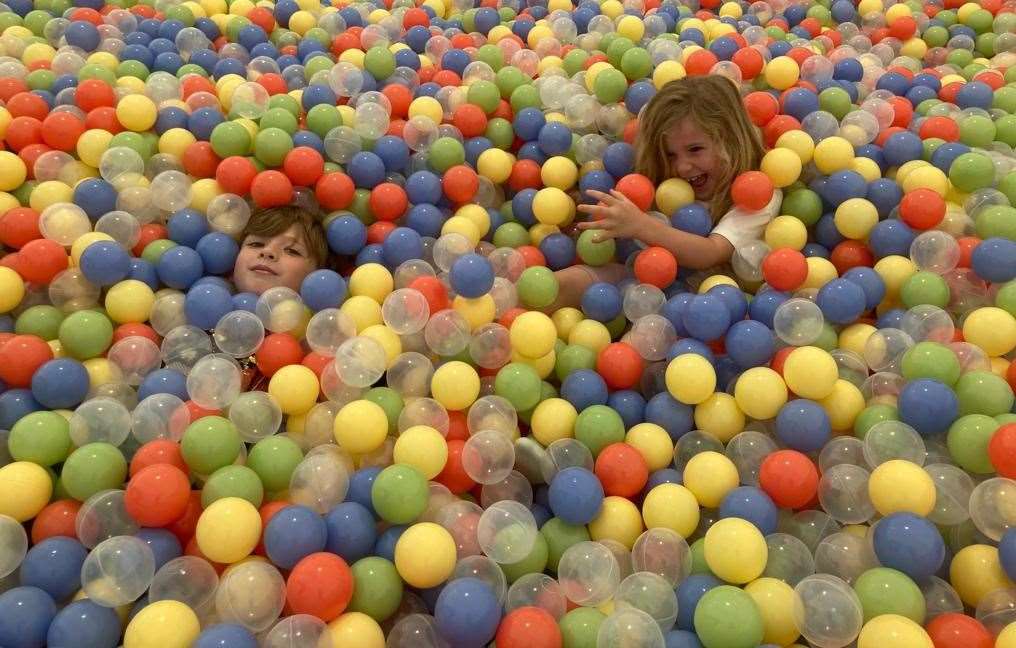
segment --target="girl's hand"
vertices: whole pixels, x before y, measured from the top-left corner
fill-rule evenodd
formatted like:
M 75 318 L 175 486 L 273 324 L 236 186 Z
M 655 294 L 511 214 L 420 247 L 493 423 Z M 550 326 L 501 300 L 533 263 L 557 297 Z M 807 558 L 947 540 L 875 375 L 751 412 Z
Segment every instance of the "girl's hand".
M 644 240 L 646 236 L 659 222 L 641 210 L 622 193 L 612 189 L 609 194 L 589 189 L 586 193 L 601 202 L 595 205 L 578 205 L 577 210 L 593 215 L 596 220 L 578 223 L 577 228 L 581 230 L 597 229 L 601 231 L 592 239 L 595 243 L 618 238 L 632 238 Z

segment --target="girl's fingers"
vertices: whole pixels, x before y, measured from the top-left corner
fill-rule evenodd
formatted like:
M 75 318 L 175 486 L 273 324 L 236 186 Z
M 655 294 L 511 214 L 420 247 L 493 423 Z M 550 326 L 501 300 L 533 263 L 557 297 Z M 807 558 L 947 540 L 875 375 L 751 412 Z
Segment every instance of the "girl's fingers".
M 597 199 L 605 203 L 610 204 L 616 202 L 616 198 L 610 194 L 609 194 L 595 190 L 587 190 L 587 194 L 592 197 Z

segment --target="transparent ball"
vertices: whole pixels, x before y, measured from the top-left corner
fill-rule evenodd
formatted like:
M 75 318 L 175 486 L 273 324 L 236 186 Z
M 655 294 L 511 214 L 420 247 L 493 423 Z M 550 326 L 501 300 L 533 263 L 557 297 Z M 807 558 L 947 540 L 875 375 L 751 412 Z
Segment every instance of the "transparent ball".
M 92 225 L 86 213 L 79 206 L 69 203 L 55 203 L 45 208 L 39 216 L 38 227 L 44 238 L 55 241 L 66 247 L 70 246 L 81 236 L 92 231 Z
M 102 442 L 118 446 L 128 438 L 131 428 L 131 414 L 123 404 L 113 398 L 103 397 L 88 399 L 76 408 L 69 421 L 70 436 L 74 444 L 79 447 L 89 443 Z
M 935 576 L 930 576 L 926 582 L 920 585 L 925 600 L 926 610 L 926 619 L 931 620 L 942 614 L 949 613 L 963 613 L 964 606 L 958 594 L 951 584 Z
M 914 339 L 907 333 L 900 329 L 892 328 L 882 328 L 872 333 L 868 338 L 864 346 L 863 355 L 866 363 L 873 371 L 878 372 L 888 371 L 897 368 L 903 354 L 914 345 Z
M 430 316 L 429 305 L 423 294 L 417 290 L 409 288 L 401 288 L 390 293 L 384 300 L 382 307 L 382 317 L 386 325 L 397 334 L 402 335 L 415 333 L 424 329 Z
M 162 362 L 162 355 L 159 346 L 149 338 L 141 336 L 130 336 L 121 339 L 112 345 L 107 352 L 107 359 L 120 370 L 122 380 L 132 386 L 140 385 L 147 375 L 161 366 Z
M 255 306 L 255 312 L 262 322 L 267 330 L 274 332 L 291 332 L 301 325 L 304 319 L 304 304 L 298 293 L 289 287 L 279 287 L 271 288 L 262 293 Z
M 247 226 L 251 215 L 250 205 L 241 197 L 235 194 L 225 193 L 217 196 L 209 202 L 206 212 L 206 216 L 210 227 L 215 231 L 221 232 L 233 237 L 239 237 Z
M 801 581 L 795 588 L 795 596 L 793 613 L 795 622 L 803 637 L 816 646 L 825 647 L 844 646 L 852 642 L 859 633 L 863 622 L 862 608 L 857 595 L 847 583 L 837 577 L 827 574 L 816 574 Z
M 505 603 L 505 598 L 508 590 L 506 577 L 499 564 L 486 556 L 480 555 L 472 555 L 459 559 L 449 580 L 466 577 L 475 578 L 486 583 L 501 603 Z
M 230 113 L 245 118 L 255 120 L 260 119 L 268 109 L 270 96 L 267 90 L 261 84 L 250 81 L 241 84 L 235 88 L 231 98 Z
M 773 330 L 779 339 L 792 346 L 802 346 L 810 344 L 819 338 L 823 331 L 824 325 L 824 317 L 819 306 L 811 300 L 800 298 L 793 298 L 783 303 L 776 309 L 773 321 Z
M 228 415 L 230 420 L 236 427 L 238 433 L 245 442 L 255 443 L 274 434 L 279 430 L 282 423 L 283 414 L 275 398 L 267 392 L 258 391 L 242 392 L 230 406 Z
M 143 444 L 156 439 L 169 439 L 173 441 L 181 440 L 184 432 L 190 421 L 189 411 L 183 401 L 175 395 L 167 393 L 157 393 L 143 399 L 132 412 L 131 429 L 134 439 Z
M 803 541 L 792 535 L 785 533 L 774 533 L 765 537 L 768 550 L 767 564 L 762 575 L 782 580 L 793 586 L 815 572 L 815 564 L 811 551 Z
M 615 610 L 633 609 L 640 610 L 652 617 L 662 631 L 669 631 L 676 621 L 678 610 L 678 602 L 673 585 L 656 573 L 636 571 L 622 580 L 615 595 Z
M 126 248 L 133 248 L 138 242 L 140 238 L 140 224 L 137 218 L 130 213 L 118 210 L 105 213 L 95 224 L 95 231 L 104 233 L 110 236 L 118 243 Z
M 153 205 L 165 211 L 176 211 L 189 205 L 192 198 L 192 184 L 189 176 L 183 172 L 171 170 L 162 172 L 152 179 L 150 186 Z
M 752 430 L 746 430 L 729 441 L 723 453 L 735 464 L 742 484 L 750 486 L 758 486 L 761 464 L 769 454 L 777 450 L 777 444 L 771 437 L 761 432 Z
M 173 600 L 182 602 L 195 611 L 199 612 L 204 610 L 214 602 L 215 593 L 219 583 L 218 574 L 208 561 L 198 556 L 185 555 L 171 560 L 158 569 L 151 583 L 148 596 L 149 603 L 164 600 Z
M 416 425 L 423 425 L 431 427 L 446 435 L 448 431 L 450 422 L 449 415 L 442 405 L 432 398 L 426 397 L 410 399 L 404 406 L 398 421 L 398 428 L 400 433 Z
M 511 350 L 510 335 L 507 328 L 497 323 L 489 323 L 478 328 L 472 335 L 469 345 L 470 356 L 478 366 L 488 369 L 495 369 L 504 366 L 511 358 Z
M 85 559 L 81 569 L 81 578 L 82 588 L 87 598 L 104 607 L 117 607 L 134 602 L 143 595 L 148 588 L 154 576 L 155 564 L 153 553 L 146 543 L 131 535 L 111 537 L 95 546 Z
M 820 452 L 818 460 L 820 471 L 824 473 L 834 466 L 844 464 L 849 464 L 859 466 L 865 466 L 863 451 L 864 442 L 860 439 L 850 436 L 839 436 L 829 440 Z
M 910 258 L 920 270 L 933 272 L 940 275 L 956 268 L 959 261 L 961 252 L 957 240 L 945 232 L 933 230 L 920 233 L 912 243 L 910 249 Z
M 321 453 L 319 454 L 308 454 L 295 468 L 290 478 L 289 499 L 293 504 L 300 504 L 310 507 L 319 513 L 324 514 L 343 501 L 348 490 L 350 470 L 348 465 L 332 453 Z
M 257 315 L 248 311 L 236 310 L 222 316 L 216 325 L 213 334 L 214 343 L 219 350 L 235 358 L 246 358 L 253 354 L 261 345 L 265 336 L 265 329 L 263 323 Z M 311 330 L 308 325 L 308 335 Z
M 177 327 L 187 325 L 187 317 L 185 311 L 185 295 L 177 290 L 167 290 L 156 295 L 150 318 L 150 324 L 157 333 L 164 336 Z
M 517 562 L 528 556 L 535 542 L 538 531 L 533 515 L 527 507 L 516 501 L 502 501 L 494 504 L 485 510 L 478 521 L 476 530 L 478 543 L 483 553 L 500 564 L 509 564 Z
M 215 354 L 206 356 L 197 362 L 187 377 L 187 390 L 191 400 L 204 409 L 220 410 L 232 404 L 240 394 L 242 379 L 240 368 L 235 359 L 224 354 Z
M 0 515 L 0 578 L 5 578 L 17 570 L 26 555 L 28 547 L 28 538 L 24 526 L 12 517 L 5 515 Z
M 234 565 L 224 572 L 215 595 L 215 609 L 219 617 L 220 622 L 240 624 L 252 632 L 259 633 L 265 631 L 276 621 L 285 604 L 285 581 L 277 569 L 266 561 L 249 560 Z
M 533 487 L 522 473 L 513 469 L 504 480 L 490 484 L 484 484 L 481 489 L 481 496 L 480 500 L 481 506 L 488 507 L 502 501 L 508 500 L 520 503 L 530 509 L 533 503 Z
M 125 501 L 125 491 L 112 489 L 98 492 L 83 503 L 75 518 L 75 529 L 78 539 L 84 546 L 92 548 L 104 541 L 115 536 L 132 535 L 139 530 L 139 526 L 127 512 Z
M 848 583 L 854 583 L 858 577 L 866 571 L 879 565 L 869 538 L 862 537 L 845 531 L 833 534 L 823 539 L 815 550 L 815 562 L 816 572 L 834 575 Z
M 646 316 L 658 313 L 666 299 L 664 293 L 658 287 L 648 284 L 638 284 L 630 287 L 625 291 L 622 307 L 625 317 L 633 323 Z
M 887 420 L 878 423 L 871 427 L 865 437 L 863 451 L 865 460 L 872 469 L 890 460 L 901 459 L 923 466 L 926 454 L 926 450 L 923 438 L 910 426 L 900 421 Z
M 850 464 L 841 464 L 832 467 L 824 473 L 819 483 L 818 496 L 823 509 L 838 522 L 846 524 L 860 524 L 870 519 L 875 512 L 874 507 L 868 494 L 868 485 L 869 473 L 864 468 Z
M 971 493 L 969 504 L 970 516 L 974 524 L 979 531 L 996 542 L 1000 540 L 1006 530 L 1016 525 L 1016 481 L 1003 477 L 995 477 L 978 484 Z
M 510 437 L 501 432 L 494 430 L 483 430 L 473 434 L 467 439 L 462 449 L 461 456 L 462 466 L 465 473 L 474 481 L 481 484 L 491 484 L 505 480 L 511 472 L 515 461 L 515 451 Z
M 295 614 L 282 619 L 266 634 L 263 644 L 264 648 L 330 648 L 333 644 L 327 625 L 321 619 L 309 614 Z
M 939 525 L 950 526 L 961 524 L 971 517 L 969 505 L 975 487 L 975 483 L 972 477 L 962 469 L 952 464 L 937 463 L 925 466 L 925 470 L 932 479 L 936 489 L 936 496 L 935 507 L 928 516 L 929 520 Z
M 305 337 L 312 350 L 320 354 L 328 356 L 334 356 L 341 346 L 356 335 L 356 324 L 347 313 L 335 308 L 328 308 L 319 311 L 312 316 L 307 326 Z
M 946 311 L 936 306 L 928 304 L 921 304 L 908 309 L 902 318 L 901 329 L 911 337 L 914 342 L 930 341 L 947 344 L 954 340 L 955 323 L 951 315 Z
M 672 344 L 677 341 L 677 336 L 674 326 L 667 318 L 657 314 L 650 314 L 641 317 L 635 321 L 628 335 L 628 343 L 646 360 L 652 362 L 663 360 L 667 357 L 667 353 Z
M 387 636 L 386 643 L 387 648 L 445 648 L 449 645 L 443 638 L 438 631 L 434 617 L 426 614 L 415 613 L 403 617 L 396 622 Z
M 469 324 L 465 318 L 455 310 L 446 309 L 434 314 L 427 323 L 424 329 L 425 340 L 428 347 L 433 353 L 443 356 L 453 356 L 466 349 L 469 345 L 472 337 Z
M 632 547 L 631 556 L 632 565 L 635 572 L 648 572 L 662 577 L 673 589 L 691 573 L 692 565 L 691 551 L 686 540 L 674 531 L 666 528 L 652 528 L 642 533 Z
M 507 593 L 504 607 L 506 613 L 522 607 L 537 607 L 543 609 L 557 620 L 561 619 L 567 611 L 567 601 L 560 583 L 552 577 L 542 573 L 528 573 L 521 577 L 512 584 Z
M 188 375 L 200 360 L 214 353 L 214 348 L 212 340 L 206 332 L 193 325 L 183 325 L 175 327 L 165 334 L 161 346 L 162 360 L 166 368 L 175 370 Z
M 500 433 L 508 438 L 512 438 L 517 434 L 518 417 L 514 408 L 508 400 L 502 397 L 494 395 L 488 395 L 478 399 L 470 406 L 467 416 L 467 426 L 471 433 L 475 433 L 492 430 Z
M 335 367 L 339 377 L 348 385 L 355 387 L 368 387 L 376 382 L 384 373 L 387 363 L 387 358 L 383 347 L 374 339 L 362 336 L 355 336 L 342 343 L 335 352 Z
M 610 549 L 599 543 L 590 541 L 585 541 L 574 544 L 564 551 L 559 562 L 558 571 L 558 578 L 568 599 L 581 606 L 596 607 L 611 599 L 617 590 L 620 582 L 620 570 L 616 559 Z
M 101 290 L 100 287 L 89 282 L 79 268 L 70 268 L 60 272 L 50 283 L 47 292 L 50 302 L 56 307 L 67 313 L 94 307 L 98 305 Z M 155 312 L 153 307 L 153 317 Z
M 404 398 L 416 398 L 428 396 L 430 389 L 430 382 L 434 372 L 434 367 L 430 359 L 418 352 L 406 352 L 399 355 L 388 369 L 386 375 L 387 386 L 400 394 Z
M 665 644 L 663 634 L 657 620 L 647 613 L 634 607 L 621 607 L 606 617 L 600 626 L 597 636 L 597 648 L 623 648 L 629 646 L 638 646 L 642 648 L 664 648 Z M 675 619 L 676 617 L 676 596 L 675 598 Z

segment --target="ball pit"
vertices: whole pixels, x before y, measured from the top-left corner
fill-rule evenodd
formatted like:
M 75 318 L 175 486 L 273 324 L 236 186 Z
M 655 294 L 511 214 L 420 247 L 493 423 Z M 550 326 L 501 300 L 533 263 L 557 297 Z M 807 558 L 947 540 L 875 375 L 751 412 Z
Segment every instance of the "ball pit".
M 814 646 L 1016 648 L 1016 406 L 1016 5 L 1013 1 L 429 0 L 76 0 L 11 0 L 0 14 L 0 646 L 27 646 L 480 646 L 557 648 Z M 612 192 L 686 235 L 709 236 L 714 218 L 691 184 L 675 176 L 655 185 L 635 167 L 640 112 L 668 83 L 709 74 L 731 80 L 766 147 L 757 166 L 729 179 L 729 200 L 742 211 L 779 207 L 756 241 L 735 245 L 730 263 L 703 273 L 667 248 L 575 227 L 595 192 Z M 233 272 L 249 225 L 264 209 L 289 205 L 317 212 L 328 261 L 293 282 L 246 292 Z M 593 285 L 573 296 L 564 278 L 578 264 L 599 272 Z

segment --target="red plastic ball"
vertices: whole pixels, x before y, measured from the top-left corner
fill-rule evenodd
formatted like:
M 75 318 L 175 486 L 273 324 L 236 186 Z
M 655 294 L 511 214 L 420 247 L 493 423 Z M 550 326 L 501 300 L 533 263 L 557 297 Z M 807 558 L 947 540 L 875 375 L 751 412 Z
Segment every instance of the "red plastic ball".
M 594 472 L 601 483 L 605 494 L 609 496 L 619 496 L 629 498 L 635 496 L 644 488 L 649 476 L 648 467 L 645 459 L 637 449 L 625 443 L 614 443 L 604 448 L 598 456 L 595 463 Z
M 15 95 L 29 90 L 28 86 L 20 79 L 13 77 L 5 77 L 0 80 L 0 100 L 7 102 Z
M 351 178 L 343 173 L 334 172 L 323 175 L 317 182 L 315 186 L 315 194 L 319 203 L 323 208 L 334 211 L 347 208 L 352 202 L 355 191 L 355 186 Z
M 773 95 L 767 92 L 756 91 L 748 94 L 744 97 L 743 102 L 745 108 L 751 120 L 756 126 L 763 127 L 776 117 L 779 111 L 779 102 Z
M 246 14 L 247 19 L 256 25 L 260 27 L 267 33 L 271 33 L 276 28 L 276 23 L 273 12 L 264 7 L 257 7 Z
M 135 256 L 140 256 L 147 245 L 154 241 L 168 238 L 168 230 L 165 226 L 155 222 L 141 226 L 138 243 L 131 249 Z
M 775 146 L 776 142 L 784 133 L 801 128 L 801 124 L 795 117 L 788 115 L 777 115 L 763 125 L 763 137 L 766 147 L 771 148 Z M 777 100 L 773 98 L 774 103 Z
M 655 245 L 644 249 L 637 255 L 634 265 L 634 273 L 639 282 L 653 285 L 662 289 L 667 288 L 676 278 L 678 270 L 678 261 L 669 250 Z
M 263 375 L 270 377 L 281 368 L 287 365 L 301 363 L 304 354 L 300 344 L 295 337 L 288 333 L 272 333 L 265 338 L 255 355 L 256 364 Z
M 736 206 L 752 211 L 762 210 L 772 199 L 775 189 L 771 180 L 765 173 L 758 171 L 749 171 L 739 175 L 733 182 L 730 191 L 731 197 Z
M 404 118 L 408 116 L 408 110 L 413 98 L 412 93 L 408 87 L 400 84 L 394 83 L 384 87 L 382 93 L 388 98 L 391 105 L 391 117 L 396 118 Z
M 199 141 L 191 144 L 185 149 L 181 161 L 186 172 L 197 178 L 210 178 L 214 176 L 221 161 L 209 142 Z
M 943 139 L 947 142 L 954 142 L 958 141 L 960 133 L 958 124 L 952 119 L 942 116 L 929 116 L 921 124 L 918 133 L 922 139 L 937 138 Z
M 743 47 L 735 52 L 730 60 L 741 70 L 742 78 L 746 80 L 754 79 L 763 69 L 765 64 L 765 60 L 759 51 L 753 48 Z
M 808 273 L 808 267 L 806 259 L 801 252 L 788 248 L 780 248 L 770 252 L 763 260 L 762 267 L 763 278 L 769 285 L 778 290 L 785 291 L 792 291 L 804 283 Z
M 534 160 L 523 159 L 516 162 L 513 166 L 508 179 L 509 188 L 516 192 L 520 191 L 527 188 L 538 189 L 542 187 L 542 182 L 540 165 Z
M 373 223 L 367 227 L 367 244 L 381 244 L 387 237 L 396 227 L 394 222 L 380 220 Z
M 119 341 L 128 337 L 143 337 L 152 341 L 157 345 L 161 344 L 161 338 L 153 328 L 145 324 L 132 322 L 120 325 L 114 330 L 113 339 L 114 343 Z
M 448 412 L 449 420 L 448 432 L 445 438 L 449 441 L 456 440 L 466 441 L 470 436 L 466 413 L 461 411 L 452 410 Z
M 429 26 L 430 22 L 429 16 L 424 10 L 417 8 L 409 8 L 403 16 L 403 27 L 407 30 L 414 26 Z
M 378 185 L 371 190 L 368 201 L 369 207 L 376 218 L 382 221 L 396 221 L 405 214 L 408 204 L 408 199 L 405 191 L 400 185 L 385 182 Z
M 318 552 L 304 557 L 294 566 L 287 579 L 286 598 L 289 608 L 296 614 L 311 614 L 326 622 L 333 620 L 343 612 L 351 599 L 354 584 L 352 574 L 346 562 L 340 556 L 327 552 Z
M 168 464 L 154 464 L 140 470 L 127 483 L 125 497 L 125 507 L 129 515 L 144 527 L 162 527 L 172 523 L 184 515 L 187 509 L 190 497 L 190 484 L 186 473 L 178 468 Z
M 85 122 L 87 129 L 96 129 L 105 130 L 113 134 L 116 134 L 125 130 L 116 117 L 115 108 L 111 106 L 102 106 L 89 111 L 86 117 Z
M 70 499 L 62 499 L 50 503 L 44 507 L 32 521 L 31 532 L 32 543 L 36 544 L 50 537 L 62 536 L 77 538 L 76 527 L 76 517 L 83 503 Z
M 714 53 L 706 49 L 699 49 L 692 53 L 685 62 L 685 67 L 686 71 L 689 76 L 696 76 L 708 74 L 719 60 Z
M 132 476 L 148 467 L 160 464 L 172 465 L 187 474 L 188 468 L 183 458 L 180 443 L 167 439 L 156 439 L 142 445 L 136 452 L 131 461 L 129 473 Z
M 256 82 L 267 90 L 270 96 L 287 93 L 288 88 L 286 81 L 280 74 L 274 73 L 267 73 L 259 77 Z
M 49 113 L 50 109 L 48 104 L 44 98 L 32 92 L 22 92 L 12 97 L 7 103 L 6 107 L 13 118 L 25 116 L 32 117 L 41 122 Z
M 291 149 L 283 161 L 283 170 L 293 185 L 309 187 L 314 185 L 324 172 L 324 160 L 320 153 L 309 147 L 302 146 Z
M 597 357 L 596 369 L 610 388 L 615 390 L 632 388 L 639 383 L 644 369 L 644 361 L 640 354 L 630 345 L 624 342 L 616 342 L 608 345 L 601 350 Z
M 946 213 L 946 202 L 938 193 L 930 189 L 918 188 L 905 194 L 899 205 L 899 213 L 901 220 L 914 229 L 925 230 L 935 227 L 942 221 Z
M 69 258 L 63 247 L 57 242 L 47 239 L 36 239 L 27 243 L 22 247 L 21 252 L 32 261 L 22 270 L 22 276 L 26 281 L 37 284 L 48 284 L 58 274 L 68 268 Z
M 99 107 L 111 107 L 115 105 L 116 101 L 116 96 L 111 86 L 104 81 L 97 79 L 87 79 L 80 82 L 76 88 L 75 99 L 78 106 L 87 113 Z
M 218 410 L 205 408 L 190 400 L 184 402 L 189 415 L 190 423 L 208 416 L 220 416 L 222 411 Z
M 992 635 L 980 621 L 961 613 L 949 612 L 937 616 L 929 622 L 926 628 L 928 634 L 936 648 L 992 648 L 995 642 Z
M 869 249 L 863 242 L 854 240 L 845 240 L 836 245 L 830 253 L 830 259 L 839 274 L 841 275 L 850 269 L 856 267 L 871 267 L 875 262 L 874 256 Z
M 36 335 L 14 335 L 0 345 L 0 380 L 6 383 L 8 388 L 23 388 L 31 384 L 31 377 L 41 367 L 53 359 L 53 348 L 42 338 Z
M 651 207 L 655 194 L 655 188 L 652 182 L 645 176 L 641 174 L 633 173 L 621 178 L 616 184 L 615 189 L 624 195 L 642 211 L 647 211 Z
M 482 135 L 486 130 L 488 121 L 487 117 L 482 108 L 474 104 L 467 103 L 463 103 L 454 110 L 452 117 L 452 124 L 456 126 L 462 133 L 465 138 L 474 137 Z
M 228 192 L 243 196 L 247 195 L 254 179 L 257 174 L 257 168 L 250 159 L 240 156 L 232 156 L 224 159 L 219 163 L 215 171 L 215 177 L 218 184 Z
M 479 187 L 479 180 L 475 170 L 465 165 L 457 165 L 447 169 L 442 178 L 442 187 L 446 196 L 454 202 L 459 203 L 468 203 L 476 194 Z
M 407 287 L 419 291 L 426 298 L 430 311 L 431 315 L 445 309 L 449 308 L 449 299 L 447 290 L 441 280 L 436 277 L 422 276 L 414 279 Z
M 768 455 L 761 464 L 759 476 L 760 486 L 772 499 L 781 508 L 799 508 L 805 506 L 816 496 L 819 479 L 818 471 L 814 463 L 804 454 L 794 450 L 779 450 Z
M 42 122 L 42 136 L 45 143 L 54 149 L 65 151 L 71 151 L 75 150 L 78 140 L 86 128 L 85 123 L 74 114 L 67 112 L 55 112 L 49 114 Z
M 462 462 L 462 450 L 466 441 L 459 439 L 447 441 L 447 460 L 442 470 L 434 480 L 448 488 L 453 494 L 460 495 L 465 493 L 472 489 L 476 484 L 464 470 Z
M 957 267 L 962 268 L 971 268 L 971 256 L 975 248 L 981 243 L 981 239 L 975 236 L 962 237 L 957 239 L 960 251 L 960 258 Z
M 22 247 L 30 241 L 41 237 L 38 224 L 39 218 L 39 212 L 29 207 L 16 207 L 9 210 L 0 217 L 0 243 L 6 246 L 17 249 Z
M 32 144 L 37 144 L 42 143 L 42 124 L 41 120 L 30 116 L 20 116 L 14 118 L 8 125 L 4 139 L 7 145 L 15 152 L 19 152 L 24 148 Z
M 293 187 L 288 177 L 281 171 L 269 170 L 258 173 L 251 184 L 251 194 L 254 201 L 261 209 L 286 205 L 292 200 Z
M 495 637 L 495 642 L 498 648 L 561 648 L 563 641 L 561 630 L 553 616 L 541 607 L 528 606 L 514 609 L 502 619 Z
M 27 179 L 34 179 L 34 167 L 38 159 L 45 153 L 54 150 L 44 143 L 35 143 L 29 144 L 21 149 L 18 154 L 24 163 L 28 172 Z
M 317 375 L 320 380 L 324 370 L 333 359 L 331 356 L 327 356 L 317 352 L 311 352 L 306 355 L 301 362 L 302 365 L 308 367 Z
M 1016 478 L 1016 424 L 1010 423 L 998 428 L 991 438 L 988 445 L 988 453 L 989 459 L 1001 477 Z M 1010 365 L 1010 369 L 1007 373 L 1012 373 Z

